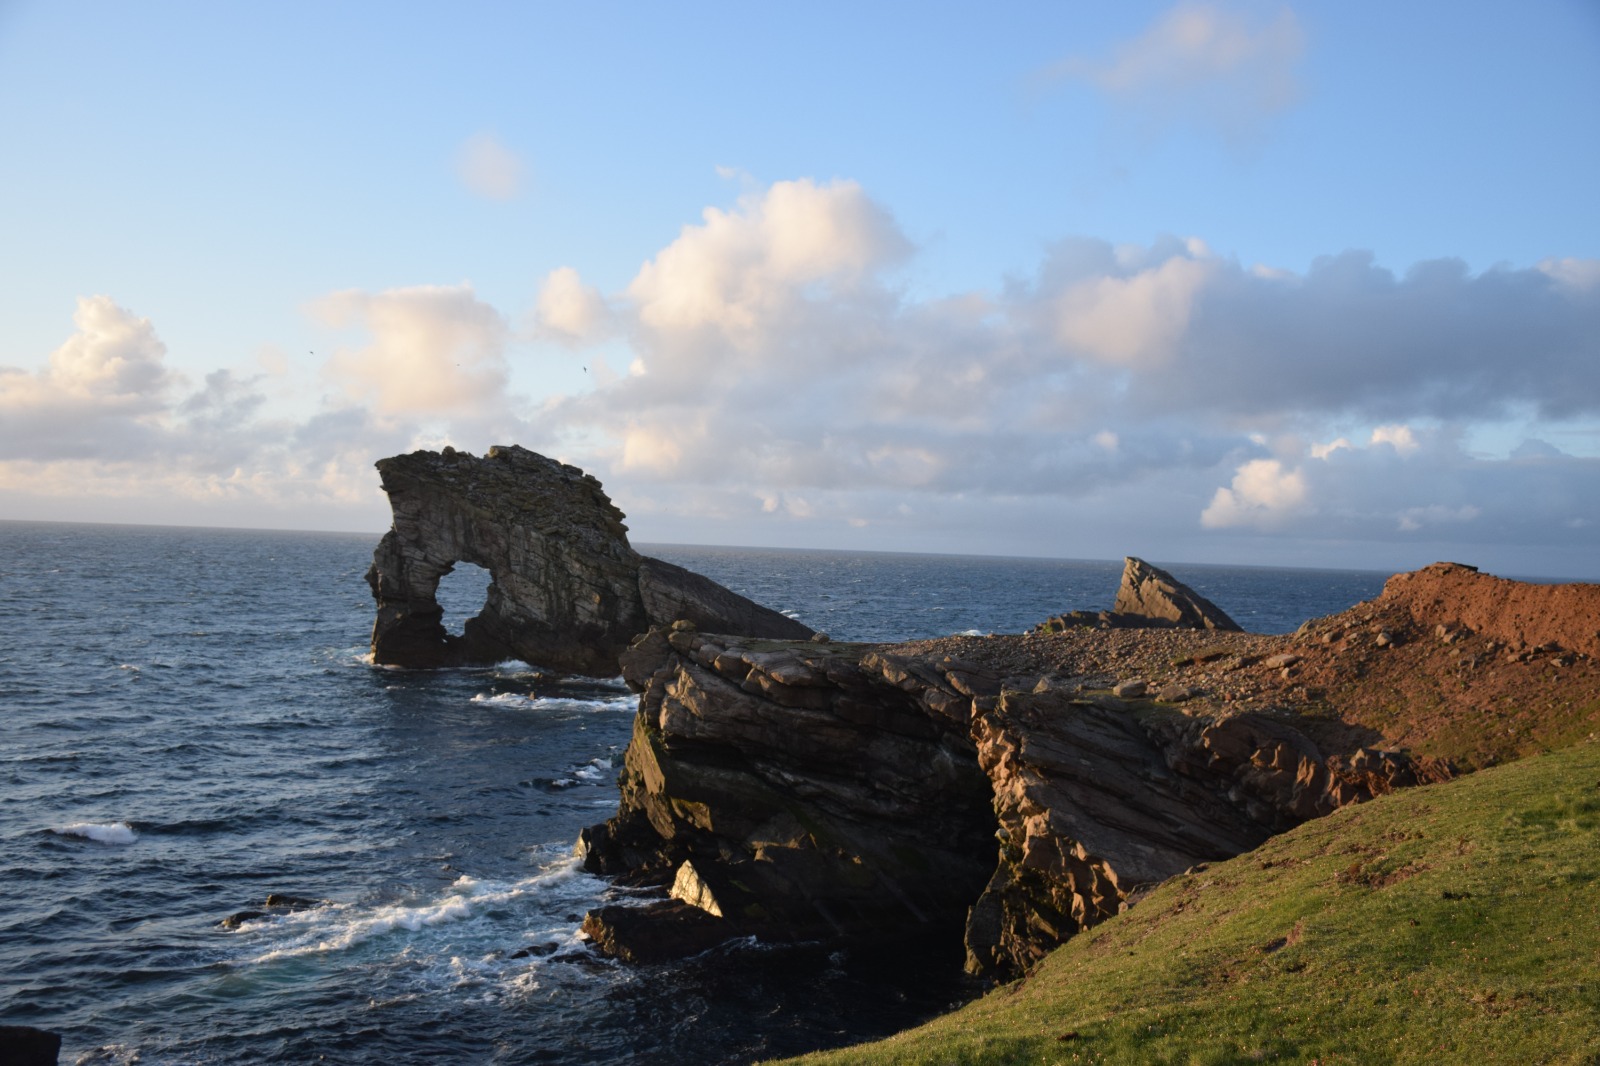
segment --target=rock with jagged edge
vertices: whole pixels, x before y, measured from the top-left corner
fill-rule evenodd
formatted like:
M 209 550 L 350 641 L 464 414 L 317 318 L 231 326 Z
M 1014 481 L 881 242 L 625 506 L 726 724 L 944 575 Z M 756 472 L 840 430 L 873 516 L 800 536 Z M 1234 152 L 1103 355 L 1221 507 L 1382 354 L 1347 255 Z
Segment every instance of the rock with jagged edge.
M 751 636 L 807 640 L 813 630 L 685 569 L 640 555 L 628 543 L 623 513 L 608 498 L 598 480 L 579 469 L 516 446 L 494 446 L 482 457 L 448 448 L 385 458 L 376 464 L 393 511 L 393 526 L 378 545 L 367 578 L 377 604 L 372 643 L 373 661 L 386 666 L 439 667 L 517 659 L 554 671 L 608 677 L 617 674 L 617 658 L 634 637 L 653 626 L 685 620 L 699 627 Z M 440 579 L 462 561 L 485 568 L 491 579 L 483 609 L 456 636 L 446 632 L 436 594 Z

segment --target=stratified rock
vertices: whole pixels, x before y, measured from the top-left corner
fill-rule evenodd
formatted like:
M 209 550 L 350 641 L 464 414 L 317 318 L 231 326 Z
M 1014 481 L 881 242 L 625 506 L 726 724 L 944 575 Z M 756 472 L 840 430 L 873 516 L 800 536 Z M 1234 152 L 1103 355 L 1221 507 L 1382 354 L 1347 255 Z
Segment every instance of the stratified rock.
M 621 777 L 621 805 L 614 819 L 583 831 L 579 849 L 587 869 L 671 892 L 655 924 L 637 907 L 596 910 L 585 927 L 601 949 L 629 959 L 703 950 L 718 938 L 754 935 L 770 940 L 892 934 L 964 923 L 969 968 L 993 976 L 1014 976 L 1079 930 L 1115 914 L 1140 890 L 1197 864 L 1238 854 L 1297 822 L 1408 784 L 1449 777 L 1448 765 L 1353 745 L 1325 752 L 1287 721 L 1215 710 L 1181 710 L 1157 700 L 1083 692 L 1047 676 L 1001 678 L 982 665 L 948 656 L 919 657 L 876 646 L 760 641 L 707 634 L 682 624 L 646 634 L 621 657 L 625 680 L 643 694 Z
M 421 667 L 493 662 L 513 657 L 552 670 L 601 676 L 615 675 L 617 656 L 637 634 L 684 617 L 705 628 L 751 635 L 805 639 L 812 630 L 685 569 L 641 556 L 628 544 L 623 517 L 591 475 L 517 446 L 495 446 L 482 458 L 449 448 L 386 458 L 376 464 L 394 513 L 393 526 L 379 544 L 367 577 L 378 607 L 371 644 L 375 663 Z M 489 572 L 491 580 L 483 610 L 457 636 L 446 633 L 436 596 L 439 580 L 459 562 L 475 563 Z
M 973 727 L 980 763 L 992 782 L 1001 855 L 987 887 L 973 906 L 966 931 L 969 971 L 1004 976 L 1017 975 L 1077 932 L 1121 911 L 1131 895 L 1201 862 L 1233 856 L 1264 842 L 1271 830 L 1229 799 L 1216 775 L 1175 772 L 1140 716 L 1127 707 L 1051 693 L 1007 693 L 993 710 L 975 717 Z
M 1114 615 L 1135 616 L 1186 628 L 1240 631 L 1240 627 L 1223 611 L 1164 571 L 1135 557 L 1126 557 L 1122 579 L 1112 611 Z
M 0 1062 L 10 1066 L 57 1066 L 62 1037 L 58 1034 L 28 1026 L 0 1025 Z
M 1166 572 L 1135 557 L 1126 557 L 1124 570 L 1112 611 L 1075 610 L 1054 616 L 1034 628 L 1039 632 L 1061 632 L 1078 627 L 1117 628 L 1175 627 L 1237 632 L 1243 631 L 1225 612 Z
M 686 927 L 687 943 L 698 949 L 702 930 L 721 928 L 723 938 L 754 934 L 773 940 L 874 934 L 911 927 L 944 927 L 955 933 L 994 866 L 990 786 L 977 764 L 964 716 L 972 701 L 933 668 L 910 676 L 891 657 L 862 656 L 859 646 L 808 642 L 776 643 L 658 628 L 623 656 L 624 677 L 643 692 L 621 779 L 622 803 L 616 818 L 584 831 L 579 844 L 587 869 L 671 889 L 676 902 L 707 917 Z M 660 948 L 654 934 L 638 945 L 636 915 L 591 914 L 589 931 L 603 949 L 625 956 L 652 956 Z M 967 676 L 967 682 L 998 688 L 996 680 Z M 960 717 L 959 725 L 944 718 L 947 705 Z

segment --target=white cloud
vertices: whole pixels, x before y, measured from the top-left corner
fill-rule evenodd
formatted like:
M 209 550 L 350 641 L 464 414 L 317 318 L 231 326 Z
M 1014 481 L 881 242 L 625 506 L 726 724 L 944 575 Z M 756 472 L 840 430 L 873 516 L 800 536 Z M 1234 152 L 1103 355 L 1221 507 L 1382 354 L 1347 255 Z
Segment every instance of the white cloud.
M 475 194 L 486 199 L 505 201 L 516 198 L 521 190 L 525 168 L 521 158 L 491 133 L 481 132 L 467 139 L 460 148 L 457 157 L 457 172 L 464 185 Z
M 1305 34 L 1290 8 L 1284 6 L 1270 22 L 1258 26 L 1217 4 L 1181 3 L 1167 11 L 1141 35 L 1117 46 L 1107 58 L 1072 56 L 1044 71 L 1045 81 L 1080 80 L 1089 83 L 1148 122 L 1160 125 L 1186 121 L 1213 127 L 1233 138 L 1249 135 L 1261 122 L 1289 108 L 1300 96 L 1297 68 L 1305 50 Z
M 1581 293 L 1591 293 L 1600 288 L 1600 260 L 1566 257 L 1568 258 L 1549 258 L 1541 261 L 1538 265 L 1539 270 L 1570 288 Z
M 0 366 L 0 457 L 23 457 L 115 455 L 133 442 L 158 432 L 171 394 L 182 382 L 165 364 L 166 350 L 149 320 L 137 316 L 105 296 L 80 297 L 73 318 L 76 331 L 48 357 L 46 365 L 38 372 Z
M 599 290 L 583 283 L 577 271 L 569 266 L 551 271 L 541 286 L 534 312 L 536 333 L 571 345 L 582 345 L 602 339 L 610 330 L 610 310 Z
M 0 369 L 0 489 L 8 500 L 60 489 L 249 507 L 380 508 L 371 461 L 412 447 L 519 442 L 595 472 L 647 537 L 801 543 L 858 533 L 880 547 L 1082 553 L 1086 526 L 1113 555 L 1164 535 L 1192 556 L 1233 538 L 1347 540 L 1421 547 L 1441 537 L 1563 546 L 1576 553 L 1600 520 L 1600 459 L 1531 445 L 1500 461 L 1466 453 L 1461 441 L 1487 439 L 1551 438 L 1585 453 L 1600 415 L 1600 288 L 1578 285 L 1588 262 L 1474 273 L 1451 261 L 1421 264 L 1397 277 L 1358 251 L 1325 258 L 1303 273 L 1253 271 L 1189 239 L 1163 238 L 1144 246 L 1075 238 L 1053 244 L 1037 270 L 991 290 L 915 298 L 895 282 L 912 249 L 889 212 L 853 183 L 798 180 L 747 193 L 680 231 L 609 301 L 566 267 L 546 277 L 534 308 L 535 334 L 581 344 L 604 338 L 615 375 L 594 355 L 583 390 L 520 401 L 510 396 L 510 366 L 562 355 L 516 348 L 505 317 L 465 284 L 333 293 L 310 308 L 344 344 L 325 343 L 327 396 L 289 359 L 215 370 L 196 385 L 174 375 L 154 326 L 105 298 L 83 302 L 72 337 L 29 369 Z M 306 398 L 296 416 L 278 414 L 290 389 Z
M 743 196 L 736 211 L 707 208 L 700 226 L 686 226 L 676 240 L 645 264 L 626 291 L 643 326 L 662 333 L 715 333 L 738 349 L 759 345 L 772 327 L 814 295 L 848 293 L 877 270 L 905 256 L 911 248 L 890 217 L 853 182 L 818 183 L 805 179 L 775 183 L 763 196 Z
M 1411 428 L 1405 425 L 1386 425 L 1375 427 L 1369 440 L 1372 445 L 1384 444 L 1392 448 L 1400 455 L 1405 455 L 1415 451 L 1421 446 Z
M 1301 468 L 1288 469 L 1277 459 L 1253 459 L 1240 466 L 1232 480 L 1231 487 L 1217 489 L 1211 502 L 1200 515 L 1200 524 L 1209 530 L 1241 526 L 1269 529 L 1281 527 L 1289 518 L 1307 511 L 1308 497 L 1306 479 Z
M 370 402 L 379 414 L 440 415 L 458 414 L 501 401 L 507 378 L 504 349 L 509 333 L 500 312 L 478 300 L 469 284 L 450 286 L 421 286 L 388 290 L 375 294 L 352 290 L 332 294 L 315 303 L 311 311 L 327 324 L 340 328 L 356 326 L 369 332 L 373 343 L 358 349 L 340 349 L 326 366 L 327 376 L 340 384 L 354 401 Z
M 1149 365 L 1164 362 L 1174 356 L 1176 344 L 1186 332 L 1196 295 L 1210 276 L 1211 266 L 1203 261 L 1175 256 L 1160 264 L 1123 277 L 1101 277 L 1075 284 L 1057 297 L 1057 336 L 1064 345 L 1111 364 Z

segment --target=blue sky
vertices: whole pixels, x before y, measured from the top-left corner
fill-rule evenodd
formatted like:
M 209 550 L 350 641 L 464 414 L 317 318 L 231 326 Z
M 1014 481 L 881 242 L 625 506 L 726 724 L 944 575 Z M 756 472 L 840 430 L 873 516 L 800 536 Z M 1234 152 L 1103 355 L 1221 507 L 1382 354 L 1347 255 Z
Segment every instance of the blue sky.
M 388 523 L 372 460 L 410 448 L 521 443 L 590 469 L 629 515 L 635 540 L 1401 568 L 1451 557 L 1505 573 L 1600 578 L 1600 5 L 1581 0 L 1528 3 L 843 5 L 123 5 L 12 1 L 0 21 L 0 517 L 377 530 Z

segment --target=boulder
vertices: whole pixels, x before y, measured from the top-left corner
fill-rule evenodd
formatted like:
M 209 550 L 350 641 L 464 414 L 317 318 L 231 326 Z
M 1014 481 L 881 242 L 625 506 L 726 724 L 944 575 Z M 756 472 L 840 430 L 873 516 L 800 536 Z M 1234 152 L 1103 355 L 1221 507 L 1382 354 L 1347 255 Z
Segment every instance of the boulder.
M 393 526 L 378 545 L 367 578 L 377 606 L 371 646 L 376 664 L 432 668 L 516 658 L 553 671 L 613 677 L 618 656 L 636 635 L 681 618 L 707 628 L 746 635 L 806 639 L 811 629 L 678 566 L 640 556 L 628 543 L 623 513 L 612 504 L 595 477 L 518 446 L 495 446 L 482 458 L 450 448 L 385 458 L 376 464 L 393 512 Z M 483 610 L 457 636 L 446 632 L 436 594 L 440 579 L 462 561 L 487 569 L 491 580 Z
M 588 930 L 602 949 L 624 957 L 656 957 L 665 938 L 702 951 L 704 930 L 769 939 L 876 935 L 883 931 L 943 927 L 954 938 L 994 865 L 990 790 L 961 720 L 959 729 L 929 707 L 940 698 L 965 709 L 971 705 L 935 667 L 925 668 L 932 685 L 901 673 L 889 658 L 862 657 L 860 647 L 807 641 L 779 644 L 680 629 L 651 631 L 624 656 L 625 678 L 643 692 L 620 782 L 622 797 L 617 816 L 582 833 L 579 850 L 587 870 L 669 890 L 676 908 L 689 908 L 700 916 L 684 921 L 682 909 L 664 910 L 676 932 L 664 937 L 634 914 L 594 913 Z M 962 670 L 962 683 L 986 687 L 994 681 Z

